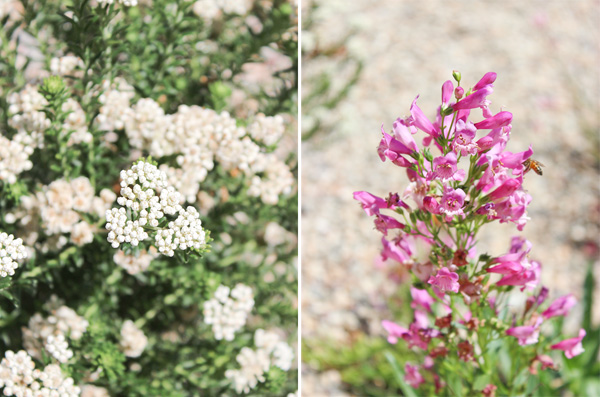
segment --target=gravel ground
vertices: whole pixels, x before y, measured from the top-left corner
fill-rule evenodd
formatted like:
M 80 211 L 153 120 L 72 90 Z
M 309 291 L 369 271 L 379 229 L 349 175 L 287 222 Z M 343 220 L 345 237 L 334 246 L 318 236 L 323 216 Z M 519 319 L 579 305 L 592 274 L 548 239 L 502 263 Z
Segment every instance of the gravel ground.
M 303 114 L 303 123 L 312 123 L 318 116 L 326 127 L 302 145 L 302 336 L 305 341 L 328 340 L 346 344 L 355 330 L 366 328 L 370 334 L 381 334 L 379 323 L 386 315 L 384 298 L 394 290 L 394 285 L 373 267 L 380 246 L 378 233 L 373 230 L 372 223 L 352 198 L 352 191 L 365 190 L 384 197 L 390 191 L 403 191 L 407 183 L 404 172 L 388 162 L 382 164 L 376 153 L 381 122 L 389 129 L 395 118 L 407 115 L 413 98 L 420 93 L 419 105 L 430 119 L 439 103 L 441 83 L 450 78 L 453 68 L 462 72 L 464 86 L 472 86 L 486 71 L 498 72 L 490 107 L 495 113 L 502 107 L 515 115 L 508 151 L 522 151 L 532 144 L 536 159 L 545 164 L 544 176 L 528 175 L 525 186 L 534 199 L 527 212 L 531 218 L 522 234 L 533 243 L 531 257 L 543 263 L 542 282 L 551 288 L 553 296 L 572 292 L 579 298 L 586 264 L 593 260 L 597 279 L 600 274 L 598 255 L 600 210 L 598 161 L 599 157 L 600 29 L 600 2 L 596 0 L 495 1 L 409 1 L 329 0 L 303 3 L 303 20 L 307 20 L 311 3 L 318 7 L 309 14 L 314 22 L 310 31 L 303 31 L 303 49 L 307 54 L 343 43 L 339 50 L 326 57 L 305 59 L 302 66 L 303 98 L 312 91 L 317 74 L 329 70 L 333 77 L 332 85 L 342 85 L 348 74 L 337 72 L 341 60 L 352 57 L 365 63 L 359 81 L 333 110 L 311 108 L 311 114 Z M 317 374 L 308 363 L 303 366 L 304 396 L 336 395 L 340 382 L 334 373 Z M 519 234 L 514 226 L 495 224 L 482 230 L 480 250 L 497 256 L 507 250 L 512 235 Z M 577 312 L 570 320 L 574 327 L 579 320 Z M 595 321 L 600 320 L 600 305 L 596 306 Z

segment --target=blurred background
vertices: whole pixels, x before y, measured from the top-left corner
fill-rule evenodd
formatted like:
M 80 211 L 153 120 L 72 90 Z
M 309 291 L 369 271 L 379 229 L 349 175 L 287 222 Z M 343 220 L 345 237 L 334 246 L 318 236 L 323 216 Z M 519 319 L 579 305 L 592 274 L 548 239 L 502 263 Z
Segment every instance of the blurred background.
M 569 293 L 584 300 L 584 282 L 599 281 L 600 167 L 599 108 L 600 88 L 600 2 L 595 0 L 495 1 L 437 1 L 302 0 L 302 291 L 303 395 L 385 395 L 395 388 L 383 352 L 388 348 L 379 322 L 392 316 L 390 307 L 398 303 L 398 285 L 383 271 L 374 267 L 381 240 L 370 219 L 352 197 L 352 191 L 365 190 L 380 196 L 403 191 L 408 183 L 404 171 L 388 162 L 382 163 L 376 153 L 382 122 L 388 131 L 396 118 L 408 115 L 411 102 L 420 93 L 419 106 L 431 120 L 440 101 L 441 87 L 455 69 L 462 73 L 462 86 L 471 87 L 488 71 L 498 72 L 490 109 L 495 113 L 502 109 L 514 113 L 509 151 L 522 151 L 532 144 L 535 159 L 545 164 L 544 176 L 528 175 L 525 186 L 533 198 L 528 210 L 531 220 L 520 234 L 512 224 L 491 224 L 481 230 L 479 250 L 497 256 L 507 251 L 511 236 L 521 234 L 534 244 L 530 256 L 542 263 L 542 283 L 551 289 L 551 298 Z M 573 333 L 586 321 L 596 327 L 600 321 L 600 304 L 594 305 L 590 320 L 580 304 L 566 320 L 566 331 Z M 587 303 L 600 302 L 597 289 Z

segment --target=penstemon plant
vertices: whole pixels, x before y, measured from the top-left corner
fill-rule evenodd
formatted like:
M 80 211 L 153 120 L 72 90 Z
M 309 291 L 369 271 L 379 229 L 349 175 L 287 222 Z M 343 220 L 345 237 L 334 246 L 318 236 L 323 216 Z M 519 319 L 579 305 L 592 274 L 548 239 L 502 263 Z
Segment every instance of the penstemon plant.
M 573 295 L 562 296 L 547 304 L 548 288 L 539 285 L 541 264 L 528 257 L 533 245 L 522 237 L 513 237 L 508 252 L 497 257 L 476 253 L 476 238 L 481 227 L 496 221 L 513 223 L 520 232 L 528 220 L 526 209 L 532 198 L 524 188 L 525 179 L 536 173 L 542 175 L 541 164 L 532 158 L 532 148 L 514 154 L 506 150 L 511 131 L 512 114 L 506 110 L 493 114 L 488 97 L 493 91 L 496 73 L 488 72 L 471 88 L 461 87 L 461 74 L 455 70 L 452 74 L 457 86 L 450 79 L 442 85 L 442 102 L 432 123 L 413 100 L 408 118 L 397 118 L 390 133 L 383 128 L 378 153 L 382 161 L 388 160 L 406 170 L 410 184 L 403 194 L 391 193 L 386 199 L 363 191 L 355 192 L 354 196 L 368 215 L 374 217 L 375 228 L 383 234 L 381 260 L 397 261 L 411 271 L 411 313 L 405 326 L 386 319 L 382 324 L 388 335 L 388 342 L 395 345 L 401 338 L 413 353 L 402 369 L 391 355 L 387 357 L 398 373 L 405 395 L 496 395 L 533 394 L 539 386 L 538 371 L 558 369 L 550 350 L 562 350 L 568 359 L 582 353 L 585 329 L 566 339 L 551 330 L 558 329 L 557 319 L 565 316 L 577 302 Z M 421 149 L 416 143 L 417 133 L 424 133 Z M 515 296 L 522 298 L 523 304 L 514 305 Z M 409 207 L 407 199 L 415 203 Z

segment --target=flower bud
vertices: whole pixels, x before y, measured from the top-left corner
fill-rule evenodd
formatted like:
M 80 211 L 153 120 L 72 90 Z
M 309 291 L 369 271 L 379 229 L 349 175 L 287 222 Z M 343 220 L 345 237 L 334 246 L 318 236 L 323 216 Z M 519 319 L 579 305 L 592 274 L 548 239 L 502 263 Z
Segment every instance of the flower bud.
M 459 86 L 455 88 L 454 93 L 456 99 L 459 100 L 463 97 L 464 93 L 464 89 L 461 87 Z
M 455 80 L 459 83 L 460 83 L 461 79 L 461 73 L 459 71 L 455 70 L 453 70 L 452 75 Z

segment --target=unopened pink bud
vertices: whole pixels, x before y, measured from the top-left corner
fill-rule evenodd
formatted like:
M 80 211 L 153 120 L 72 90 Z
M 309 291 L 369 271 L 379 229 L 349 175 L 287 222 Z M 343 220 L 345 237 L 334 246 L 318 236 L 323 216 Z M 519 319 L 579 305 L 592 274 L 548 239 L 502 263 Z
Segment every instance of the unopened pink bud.
M 464 93 L 464 89 L 460 86 L 455 88 L 454 93 L 456 99 L 459 100 L 463 97 Z

